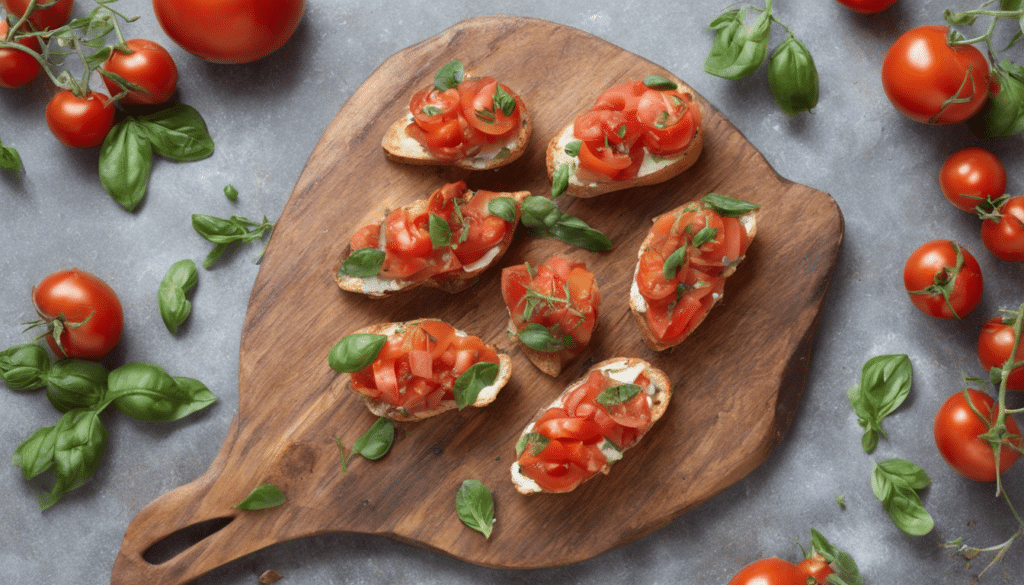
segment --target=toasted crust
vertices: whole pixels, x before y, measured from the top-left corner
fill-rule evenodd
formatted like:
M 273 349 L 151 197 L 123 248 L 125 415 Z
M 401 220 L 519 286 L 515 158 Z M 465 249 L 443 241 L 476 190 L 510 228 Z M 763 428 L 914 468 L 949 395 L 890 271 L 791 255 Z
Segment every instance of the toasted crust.
M 702 125 L 697 128 L 691 142 L 685 150 L 671 157 L 653 157 L 649 153 L 645 153 L 645 163 L 637 177 L 622 181 L 613 181 L 579 168 L 578 159 L 567 155 L 564 151 L 565 145 L 573 140 L 573 120 L 561 129 L 549 143 L 546 152 L 546 164 L 549 182 L 553 180 L 555 169 L 562 164 L 570 164 L 572 169 L 565 194 L 580 198 L 589 198 L 608 193 L 636 187 L 661 183 L 681 174 L 695 163 L 703 149 L 704 137 L 704 130 Z M 692 103 L 700 111 L 703 122 L 704 113 L 700 103 L 695 99 Z M 682 88 L 693 94 L 687 85 L 678 80 L 674 80 Z
M 533 420 L 522 431 L 520 438 L 530 432 L 534 422 L 549 408 L 558 406 L 565 395 L 586 382 L 591 371 L 602 369 L 616 371 L 636 368 L 650 380 L 653 394 L 649 394 L 650 400 L 651 424 L 647 432 L 666 412 L 672 393 L 670 381 L 664 372 L 641 359 L 620 357 L 606 360 L 595 365 L 580 378 L 572 383 L 552 402 L 539 410 Z M 514 461 L 510 470 L 515 490 L 525 495 L 547 492 L 519 472 L 518 463 Z M 614 462 L 608 462 L 598 471 L 602 474 L 608 474 Z M 634 444 L 626 449 L 636 446 L 645 435 L 640 435 Z M 584 481 L 590 481 L 596 474 Z
M 661 341 L 656 338 L 648 325 L 646 317 L 646 302 L 639 291 L 636 279 L 639 268 L 639 259 L 652 240 L 654 234 L 650 232 L 640 245 L 637 256 L 638 260 L 631 283 L 629 303 L 631 313 L 639 329 L 644 343 L 654 351 L 663 351 L 680 344 L 685 340 L 687 335 L 670 342 Z M 757 212 L 755 211 L 739 217 L 741 225 L 746 229 L 748 237 L 751 241 L 755 237 L 757 229 Z M 723 272 L 723 277 L 727 277 L 734 273 L 742 258 Z M 724 294 L 714 299 L 712 309 L 724 298 Z M 701 318 L 695 327 L 699 326 L 710 312 L 710 308 Z M 669 214 L 678 212 L 685 205 L 672 210 Z
M 385 156 L 391 160 L 405 164 L 443 166 L 451 166 L 471 170 L 486 170 L 498 168 L 511 163 L 519 158 L 526 150 L 532 136 L 533 122 L 524 101 L 512 92 L 520 108 L 520 130 L 506 142 L 493 148 L 488 148 L 476 156 L 450 161 L 439 159 L 433 156 L 420 142 L 408 135 L 406 130 L 409 125 L 415 123 L 411 112 L 390 125 L 382 140 L 382 146 Z M 502 150 L 507 148 L 507 154 Z
M 489 267 L 498 263 L 510 245 L 521 216 L 523 202 L 531 193 L 527 191 L 499 193 L 498 195 L 513 198 L 516 202 L 515 222 L 496 246 L 497 252 L 489 261 L 469 271 L 464 270 L 442 274 L 420 281 L 406 281 L 387 279 L 380 279 L 376 277 L 362 278 L 339 274 L 340 266 L 352 252 L 351 246 L 347 246 L 341 259 L 334 268 L 334 277 L 339 288 L 346 291 L 364 294 L 372 298 L 381 299 L 398 292 L 421 286 L 426 286 L 441 289 L 453 294 L 464 290 L 473 284 L 479 275 Z M 412 215 L 418 215 L 426 210 L 429 199 L 421 199 L 403 207 Z M 475 191 L 470 194 L 469 200 L 476 195 Z
M 441 402 L 435 409 L 416 413 L 411 415 L 385 401 L 364 396 L 364 401 L 368 409 L 375 415 L 389 418 L 398 421 L 416 421 L 426 419 L 448 411 L 457 408 L 455 400 Z M 512 361 L 509 355 L 496 349 L 499 361 L 499 372 L 493 384 L 481 390 L 475 402 L 469 406 L 482 407 L 486 406 L 495 400 L 499 392 L 507 383 L 511 376 Z M 358 330 L 352 333 L 366 333 L 388 335 L 395 333 L 399 328 L 433 320 L 431 319 L 418 319 L 413 321 L 403 322 L 375 324 Z M 468 334 L 456 328 L 456 334 L 460 336 L 467 336 Z M 358 394 L 354 389 L 349 378 L 347 386 L 350 390 Z

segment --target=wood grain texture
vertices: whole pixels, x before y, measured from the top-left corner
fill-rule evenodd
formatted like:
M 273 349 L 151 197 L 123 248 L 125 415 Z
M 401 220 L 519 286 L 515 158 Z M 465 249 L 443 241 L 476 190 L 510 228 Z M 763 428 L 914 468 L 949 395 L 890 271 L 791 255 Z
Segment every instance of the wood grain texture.
M 281 541 L 327 532 L 346 531 L 380 534 L 485 566 L 523 568 L 561 565 L 583 560 L 647 534 L 717 494 L 761 464 L 788 431 L 803 389 L 812 337 L 843 234 L 842 215 L 830 195 L 780 178 L 742 134 L 700 95 L 707 135 L 704 152 L 693 168 L 664 184 L 583 200 L 559 199 L 559 206 L 605 232 L 618 245 L 612 253 L 590 253 L 550 239 L 539 240 L 518 233 L 503 263 L 537 262 L 556 252 L 586 262 L 596 275 L 604 298 L 596 343 L 554 379 L 542 374 L 507 341 L 498 268 L 484 273 L 478 285 L 456 296 L 430 289 L 377 301 L 337 290 L 331 273 L 353 230 L 389 209 L 422 197 L 444 182 L 465 178 L 471 188 L 548 194 L 543 151 L 551 135 L 611 84 L 665 71 L 656 65 L 579 30 L 543 21 L 506 16 L 467 20 L 386 60 L 347 101 L 314 150 L 278 223 L 252 291 L 241 340 L 238 413 L 219 454 L 203 476 L 154 500 L 129 524 L 110 583 L 179 584 L 237 558 Z M 399 424 L 392 452 L 378 462 L 354 459 L 343 475 L 336 439 L 348 448 L 375 420 L 325 360 L 329 349 L 342 336 L 367 324 L 437 317 L 513 353 L 513 379 L 489 408 L 455 411 L 421 422 Z M 594 479 L 571 494 L 523 496 L 515 492 L 509 477 L 516 437 L 535 413 L 592 364 L 615 355 L 641 357 L 670 374 L 675 391 L 666 416 L 607 476 Z M 758 235 L 742 267 L 726 284 L 725 299 L 687 342 L 669 352 L 655 353 L 644 346 L 628 312 L 628 289 L 637 250 L 655 215 L 713 191 L 761 203 Z M 476 73 L 495 75 L 527 99 L 536 126 L 529 152 L 506 169 L 481 173 L 403 165 L 386 160 L 379 146 L 384 131 L 407 107 L 407 97 L 431 81 L 435 70 L 454 57 Z M 489 541 L 461 524 L 455 512 L 454 496 L 466 478 L 481 479 L 495 494 L 498 522 Z M 142 554 L 171 533 L 211 519 L 224 519 L 227 525 L 164 563 L 149 563 Z M 263 482 L 278 484 L 289 498 L 285 506 L 251 513 L 232 508 Z

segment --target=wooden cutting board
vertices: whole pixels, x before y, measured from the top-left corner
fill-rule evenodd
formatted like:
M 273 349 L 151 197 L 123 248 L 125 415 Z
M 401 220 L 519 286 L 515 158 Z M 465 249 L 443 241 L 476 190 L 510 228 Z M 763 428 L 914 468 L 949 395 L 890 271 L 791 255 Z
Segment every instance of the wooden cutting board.
M 386 60 L 344 105 L 314 150 L 280 218 L 251 294 L 241 339 L 238 413 L 221 450 L 205 475 L 162 496 L 144 508 L 128 526 L 110 583 L 179 584 L 256 550 L 291 539 L 337 531 L 379 534 L 489 567 L 532 568 L 573 563 L 644 536 L 722 491 L 762 463 L 788 431 L 803 389 L 813 334 L 843 234 L 842 214 L 830 195 L 780 178 L 741 133 L 701 96 L 707 145 L 695 166 L 669 183 L 583 200 L 559 198 L 558 206 L 606 233 L 617 245 L 611 253 L 594 253 L 519 232 L 503 263 L 537 262 L 556 252 L 586 262 L 597 276 L 603 299 L 597 341 L 555 380 L 541 373 L 507 341 L 499 269 L 487 271 L 477 285 L 456 296 L 425 289 L 377 301 L 337 290 L 331 275 L 354 229 L 451 181 L 465 178 L 471 189 L 550 191 L 543 166 L 546 143 L 559 127 L 584 110 L 609 85 L 666 70 L 600 39 L 570 27 L 527 18 L 492 17 L 467 20 Z M 437 317 L 511 352 L 514 362 L 513 379 L 489 408 L 454 411 L 419 423 L 399 423 L 392 451 L 378 462 L 355 458 L 343 474 L 336 440 L 348 448 L 376 420 L 327 363 L 328 350 L 346 333 L 372 323 L 420 318 Z M 570 494 L 523 496 L 514 491 L 509 475 L 517 436 L 533 415 L 594 362 L 614 356 L 639 356 L 668 372 L 675 387 L 668 413 L 606 476 L 596 478 Z M 658 354 L 644 346 L 628 312 L 627 294 L 637 248 L 656 215 L 712 191 L 761 203 L 758 236 L 740 270 L 727 282 L 725 298 L 693 336 L 675 350 Z M 536 124 L 529 152 L 505 170 L 476 173 L 400 165 L 384 159 L 379 143 L 387 126 L 404 112 L 411 94 L 432 82 L 436 69 L 456 57 L 474 72 L 494 75 L 524 96 Z M 490 540 L 460 523 L 453 504 L 458 487 L 468 477 L 482 480 L 495 495 L 497 523 Z M 251 490 L 268 482 L 281 487 L 289 501 L 280 507 L 252 512 L 233 509 Z M 215 531 L 168 560 L 155 560 L 147 552 L 174 533 L 207 531 Z

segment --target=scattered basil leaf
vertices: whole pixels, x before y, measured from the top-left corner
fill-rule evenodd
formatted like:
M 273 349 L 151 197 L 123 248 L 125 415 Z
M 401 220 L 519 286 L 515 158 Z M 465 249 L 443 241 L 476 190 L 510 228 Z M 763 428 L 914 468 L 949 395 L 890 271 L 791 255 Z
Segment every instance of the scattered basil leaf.
M 478 362 L 470 367 L 455 380 L 453 387 L 453 392 L 457 407 L 460 410 L 475 403 L 481 390 L 495 383 L 499 372 L 499 365 L 492 362 Z
M 488 210 L 490 214 L 499 217 L 509 223 L 515 223 L 516 220 L 517 206 L 515 199 L 508 197 L 496 197 L 488 202 Z
M 12 170 L 20 170 L 24 169 L 23 163 L 18 151 L 14 148 L 3 144 L 2 140 L 0 140 L 0 168 Z
M 395 428 L 393 419 L 385 417 L 379 417 L 364 434 L 357 438 L 353 445 L 352 454 L 358 454 L 368 460 L 378 460 L 388 453 L 394 441 Z
M 464 66 L 462 62 L 458 60 L 453 60 L 440 68 L 435 75 L 434 86 L 438 91 L 444 91 L 448 89 L 455 88 L 464 80 Z
M 817 105 L 819 93 L 819 82 L 818 73 L 811 54 L 802 43 L 791 34 L 773 50 L 769 59 L 768 76 L 769 87 L 778 106 L 789 115 L 811 110 Z
M 261 239 L 273 230 L 273 224 L 264 216 L 261 223 L 240 216 L 234 215 L 227 219 L 203 214 L 192 214 L 192 226 L 198 234 L 215 245 L 204 261 L 203 265 L 207 270 L 216 262 L 230 244 L 237 243 L 245 243 Z M 262 253 L 257 261 L 262 258 Z
M 811 528 L 812 539 L 811 543 L 812 553 L 817 552 L 833 567 L 835 572 L 829 576 L 826 582 L 830 585 L 860 585 L 861 581 L 859 568 L 851 555 L 837 548 L 815 529 Z
M 708 30 L 717 31 L 711 50 L 704 64 L 704 68 L 707 73 L 728 79 L 741 79 L 753 72 L 763 61 L 766 55 L 770 36 L 771 14 L 771 0 L 768 0 L 765 9 L 751 26 L 746 25 L 747 7 L 723 12 L 710 23 Z
M 338 270 L 338 274 L 359 278 L 368 278 L 377 275 L 380 271 L 386 258 L 386 253 L 382 250 L 370 247 L 355 250 L 342 262 Z
M 152 166 L 153 149 L 148 135 L 142 126 L 135 118 L 127 117 L 112 128 L 102 143 L 99 158 L 99 175 L 102 185 L 115 201 L 128 211 L 133 211 L 141 202 L 146 192 Z
M 629 383 L 614 386 L 601 391 L 596 398 L 597 402 L 607 407 L 610 407 L 627 403 L 643 391 L 639 385 Z
M 894 458 L 876 464 L 872 472 L 871 483 L 874 494 L 881 502 L 895 525 L 904 533 L 915 536 L 922 536 L 930 532 L 934 526 L 934 520 L 924 507 L 917 492 L 930 485 L 930 478 L 919 466 L 906 460 Z
M 549 237 L 550 229 L 561 217 L 562 213 L 555 203 L 549 199 L 539 196 L 528 196 L 524 201 L 521 216 L 521 221 L 524 227 L 535 237 Z
M 451 229 L 447 221 L 432 211 L 429 215 L 428 224 L 429 233 L 432 245 L 435 249 L 439 248 L 443 248 L 451 246 L 452 240 L 452 236 Z
M 760 205 L 750 202 L 727 196 L 716 193 L 709 193 L 700 199 L 707 206 L 721 215 L 727 217 L 738 217 L 756 210 L 760 209 Z
M 138 118 L 138 122 L 142 125 L 152 144 L 153 152 L 161 157 L 176 161 L 194 161 L 206 158 L 212 155 L 215 147 L 204 120 L 200 114 L 193 108 L 184 104 L 176 104 L 170 107 Z
M 273 484 L 264 484 L 252 490 L 248 496 L 241 502 L 234 507 L 238 509 L 249 510 L 260 510 L 280 506 L 288 500 L 282 490 Z
M 540 454 L 550 443 L 550 439 L 544 435 L 536 432 L 531 432 L 521 436 L 516 445 L 516 452 L 518 458 L 529 446 L 531 454 L 535 456 Z
M 679 271 L 687 262 L 687 246 L 681 246 L 666 258 L 663 268 L 663 276 L 666 281 L 670 281 L 674 279 Z
M 105 366 L 97 362 L 69 358 L 57 361 L 50 368 L 46 377 L 46 386 L 47 398 L 56 409 L 63 413 L 76 409 L 97 407 L 102 403 L 107 391 L 108 371 Z
M 331 368 L 340 373 L 353 373 L 369 367 L 376 359 L 387 340 L 387 335 L 364 333 L 356 333 L 345 336 L 330 349 L 328 356 L 328 362 Z
M 191 378 L 172 377 L 160 366 L 142 362 L 134 362 L 119 367 L 110 372 L 108 379 L 108 392 L 107 397 L 118 411 L 137 419 L 152 422 L 164 422 L 177 420 L 206 408 L 218 399 L 204 384 Z
M 548 353 L 559 351 L 566 348 L 564 341 L 553 336 L 550 330 L 546 327 L 537 323 L 527 323 L 525 327 L 518 332 L 518 337 L 521 342 L 528 347 L 537 351 Z
M 226 184 L 223 190 L 225 197 L 229 200 L 234 202 L 238 200 L 239 192 L 232 184 Z
M 865 429 L 861 442 L 864 452 L 871 453 L 877 447 L 879 436 L 887 436 L 881 425 L 881 420 L 901 405 L 909 395 L 912 382 L 912 365 L 907 354 L 877 356 L 870 359 L 863 365 L 859 383 L 852 386 L 847 390 L 847 396 L 857 415 L 859 424 Z
M 12 346 L 0 352 L 0 379 L 14 391 L 31 391 L 45 387 L 47 373 L 51 366 L 49 354 L 44 348 L 37 344 L 27 343 Z
M 190 259 L 183 259 L 173 264 L 168 270 L 161 282 L 158 291 L 158 306 L 163 321 L 167 329 L 173 334 L 177 333 L 177 329 L 189 316 L 192 306 L 186 295 L 194 289 L 198 282 L 198 271 L 194 261 Z
M 643 83 L 646 87 L 657 90 L 675 90 L 678 86 L 675 82 L 661 75 L 652 74 L 644 78 Z
M 455 503 L 458 516 L 465 525 L 482 533 L 488 540 L 492 532 L 495 519 L 495 512 L 493 496 L 486 486 L 477 479 L 468 479 L 462 483 L 456 495 Z

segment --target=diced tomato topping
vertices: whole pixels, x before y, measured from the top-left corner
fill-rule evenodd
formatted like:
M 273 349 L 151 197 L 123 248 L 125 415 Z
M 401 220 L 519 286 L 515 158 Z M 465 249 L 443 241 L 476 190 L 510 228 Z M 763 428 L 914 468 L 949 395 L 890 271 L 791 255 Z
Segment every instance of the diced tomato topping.
M 482 145 L 502 143 L 515 134 L 520 124 L 521 101 L 517 98 L 511 114 L 506 114 L 500 106 L 496 107 L 494 98 L 500 84 L 492 76 L 479 79 L 467 79 L 456 88 L 439 91 L 431 85 L 417 92 L 410 101 L 410 110 L 414 121 L 405 129 L 408 135 L 422 144 L 434 156 L 442 160 L 451 161 L 473 156 Z M 511 97 L 511 90 L 506 86 L 500 85 L 502 90 Z

